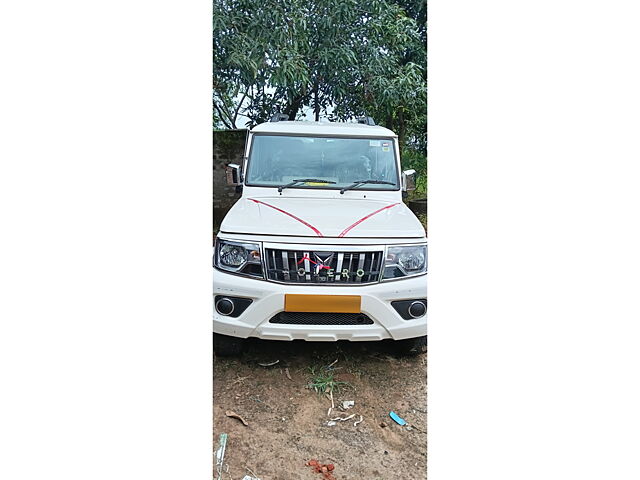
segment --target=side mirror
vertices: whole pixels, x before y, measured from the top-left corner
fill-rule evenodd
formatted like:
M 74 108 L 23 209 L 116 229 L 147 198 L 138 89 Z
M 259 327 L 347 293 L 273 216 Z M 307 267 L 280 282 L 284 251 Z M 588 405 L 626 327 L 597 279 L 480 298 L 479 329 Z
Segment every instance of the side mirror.
M 234 186 L 241 186 L 242 184 L 241 166 L 236 164 L 229 164 L 226 168 L 226 177 L 227 185 Z
M 416 171 L 413 169 L 409 170 L 402 171 L 402 188 L 403 192 L 412 191 L 416 189 L 415 179 L 416 175 Z

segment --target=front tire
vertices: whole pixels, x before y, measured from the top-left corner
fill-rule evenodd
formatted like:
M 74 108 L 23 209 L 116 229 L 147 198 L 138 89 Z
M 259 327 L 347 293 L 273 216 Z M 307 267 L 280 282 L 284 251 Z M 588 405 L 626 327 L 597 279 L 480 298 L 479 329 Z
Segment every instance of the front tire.
M 416 356 L 422 353 L 427 352 L 427 336 L 423 336 L 421 337 L 413 338 L 401 340 L 394 341 L 391 346 L 393 353 L 400 356 Z
M 220 334 L 213 333 L 213 345 L 214 351 L 217 356 L 236 356 L 241 355 L 244 343 L 244 339 Z

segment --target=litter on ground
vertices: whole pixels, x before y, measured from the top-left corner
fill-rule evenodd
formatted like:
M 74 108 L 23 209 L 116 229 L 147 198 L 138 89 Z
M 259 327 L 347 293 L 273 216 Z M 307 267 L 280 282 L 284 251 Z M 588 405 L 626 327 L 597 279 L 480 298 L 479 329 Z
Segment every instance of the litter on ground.
M 316 473 L 320 473 L 324 476 L 322 478 L 325 480 L 336 480 L 332 473 L 331 473 L 335 468 L 334 464 L 328 463 L 330 464 L 323 464 L 312 458 L 306 465 L 312 467 Z
M 257 364 L 263 367 L 268 367 L 273 366 L 279 363 L 279 359 L 272 362 L 259 363 Z
M 227 417 L 235 418 L 239 420 L 246 426 L 248 426 L 248 424 L 245 419 L 233 411 L 227 410 L 225 413 Z
M 396 423 L 402 426 L 404 426 L 407 422 L 396 414 L 395 412 L 391 411 L 389 415 Z
M 346 400 L 342 402 L 342 408 L 345 410 L 352 408 L 355 405 L 355 401 L 351 400 Z
M 340 417 L 332 418 L 331 421 L 345 421 L 350 419 L 356 416 L 354 415 L 356 414 L 352 414 L 346 417 Z
M 216 469 L 218 473 L 217 480 L 220 480 L 222 477 L 222 469 L 224 461 L 224 457 L 226 449 L 227 439 L 227 433 L 221 433 L 219 439 L 219 447 L 216 451 Z
M 245 475 L 241 480 L 262 480 L 248 467 L 244 467 L 254 476 L 249 475 Z

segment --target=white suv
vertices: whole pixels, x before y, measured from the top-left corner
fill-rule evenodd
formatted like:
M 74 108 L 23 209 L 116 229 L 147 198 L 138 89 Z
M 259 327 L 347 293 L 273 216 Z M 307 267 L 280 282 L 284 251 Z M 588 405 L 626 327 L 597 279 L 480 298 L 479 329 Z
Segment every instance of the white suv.
M 400 352 L 417 353 L 425 348 L 427 331 L 427 238 L 421 223 L 402 201 L 402 193 L 413 188 L 415 171 L 401 172 L 397 136 L 390 130 L 373 124 L 370 117 L 353 123 L 283 121 L 278 115 L 270 122 L 259 125 L 249 132 L 243 165 L 228 165 L 227 182 L 242 189 L 242 195 L 222 221 L 214 250 L 214 348 L 218 355 L 238 354 L 247 337 L 275 340 L 334 341 L 338 340 L 365 341 L 393 339 Z

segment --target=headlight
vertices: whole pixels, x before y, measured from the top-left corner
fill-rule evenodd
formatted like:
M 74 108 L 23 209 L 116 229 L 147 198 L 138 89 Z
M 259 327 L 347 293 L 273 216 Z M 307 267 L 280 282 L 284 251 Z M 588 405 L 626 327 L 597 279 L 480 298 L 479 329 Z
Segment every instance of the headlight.
M 235 273 L 239 273 L 255 277 L 263 278 L 263 272 L 261 258 L 260 244 L 229 241 L 216 239 L 216 245 L 214 257 L 214 266 L 220 269 Z
M 384 269 L 383 280 L 386 280 L 422 274 L 426 273 L 427 269 L 427 245 L 421 245 L 417 246 L 410 246 L 388 247 Z

